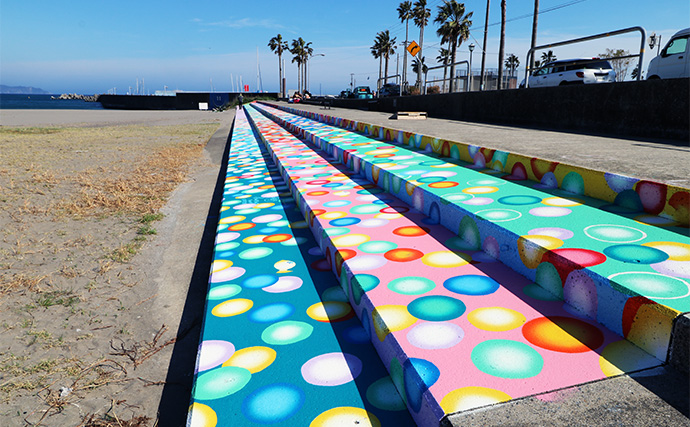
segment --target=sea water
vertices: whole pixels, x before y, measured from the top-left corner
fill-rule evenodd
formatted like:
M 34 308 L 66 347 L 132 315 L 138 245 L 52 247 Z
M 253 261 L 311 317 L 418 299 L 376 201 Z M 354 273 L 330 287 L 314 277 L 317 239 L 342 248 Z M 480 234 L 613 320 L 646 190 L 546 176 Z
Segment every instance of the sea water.
M 84 109 L 88 110 L 103 109 L 102 105 L 98 102 L 88 102 L 81 100 L 67 100 L 51 99 L 59 97 L 59 95 L 16 94 L 0 94 L 0 109 L 76 109 Z

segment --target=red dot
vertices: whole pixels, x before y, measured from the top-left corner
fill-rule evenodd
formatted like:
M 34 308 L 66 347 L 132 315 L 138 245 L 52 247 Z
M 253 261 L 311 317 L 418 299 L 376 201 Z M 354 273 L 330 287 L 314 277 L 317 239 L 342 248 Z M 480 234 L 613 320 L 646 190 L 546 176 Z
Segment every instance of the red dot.
M 409 211 L 409 208 L 402 206 L 390 206 L 380 210 L 381 213 L 392 214 L 401 213 L 405 213 Z
M 398 262 L 408 262 L 413 261 L 419 259 L 423 257 L 424 253 L 418 250 L 409 248 L 396 248 L 398 249 L 393 249 L 385 253 L 384 256 L 387 260 Z

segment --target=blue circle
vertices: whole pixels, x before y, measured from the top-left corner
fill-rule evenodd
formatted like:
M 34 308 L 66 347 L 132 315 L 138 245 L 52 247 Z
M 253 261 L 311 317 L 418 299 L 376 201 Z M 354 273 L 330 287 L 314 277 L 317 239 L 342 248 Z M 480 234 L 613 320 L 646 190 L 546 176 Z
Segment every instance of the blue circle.
M 339 187 L 343 185 L 342 183 L 326 183 L 328 184 L 323 184 L 322 187 L 330 188 L 334 188 Z
M 288 303 L 280 302 L 266 305 L 256 309 L 252 310 L 248 317 L 250 321 L 257 323 L 270 323 L 280 321 L 286 319 L 294 313 L 294 307 Z
M 466 310 L 465 304 L 460 300 L 447 296 L 434 295 L 417 298 L 407 305 L 407 309 L 411 315 L 420 319 L 430 321 L 448 321 L 460 317 Z
M 538 203 L 543 199 L 535 196 L 523 195 L 510 195 L 512 196 L 507 196 L 499 198 L 497 202 L 507 205 L 528 205 Z
M 268 424 L 284 421 L 296 414 L 303 405 L 305 400 L 305 393 L 299 388 L 293 384 L 281 383 L 275 383 L 259 388 L 246 397 L 242 404 L 242 411 L 248 420 L 254 423 Z
M 245 288 L 249 288 L 254 289 L 263 288 L 274 284 L 278 282 L 278 277 L 274 275 L 259 275 L 253 276 L 248 278 L 244 280 L 242 286 Z
M 407 400 L 413 410 L 417 412 L 421 409 L 424 392 L 436 382 L 440 376 L 440 370 L 431 362 L 425 359 L 413 358 L 409 358 L 403 365 L 403 369 L 404 387 Z M 422 384 L 418 384 L 421 378 Z
M 351 204 L 351 201 L 345 200 L 333 200 L 335 201 L 331 201 L 323 203 L 323 206 L 328 207 L 339 207 L 346 206 Z
M 342 334 L 344 339 L 348 342 L 355 344 L 364 344 L 369 342 L 369 335 L 367 331 L 364 327 L 360 326 L 353 326 L 344 330 Z
M 652 247 L 630 244 L 620 244 L 607 247 L 602 251 L 606 256 L 627 263 L 646 264 L 650 264 L 662 262 L 668 259 L 669 255 L 665 252 Z
M 356 224 L 362 221 L 361 220 L 360 218 L 350 217 L 346 217 L 344 218 L 340 218 L 332 220 L 329 223 L 330 225 L 339 227 L 342 226 L 348 226 Z
M 489 295 L 499 290 L 500 284 L 494 280 L 486 276 L 478 275 L 464 275 L 452 277 L 443 282 L 443 286 L 450 291 L 458 294 L 469 295 Z
M 258 231 L 259 233 L 264 234 L 274 234 L 281 229 L 277 227 L 266 227 L 259 230 Z

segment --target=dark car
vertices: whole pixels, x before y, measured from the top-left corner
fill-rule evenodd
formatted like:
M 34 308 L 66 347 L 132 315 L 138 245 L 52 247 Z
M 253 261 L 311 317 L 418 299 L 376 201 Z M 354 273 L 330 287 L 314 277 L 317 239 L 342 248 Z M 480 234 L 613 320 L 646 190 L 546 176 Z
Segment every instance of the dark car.
M 379 97 L 381 97 L 400 96 L 401 92 L 401 90 L 400 85 L 391 83 L 387 83 L 382 86 L 379 92 Z
M 354 96 L 354 95 L 350 89 L 342 90 L 339 96 L 341 98 L 353 98 Z
M 359 86 L 354 89 L 354 97 L 360 99 L 369 99 L 373 98 L 373 95 L 369 86 Z

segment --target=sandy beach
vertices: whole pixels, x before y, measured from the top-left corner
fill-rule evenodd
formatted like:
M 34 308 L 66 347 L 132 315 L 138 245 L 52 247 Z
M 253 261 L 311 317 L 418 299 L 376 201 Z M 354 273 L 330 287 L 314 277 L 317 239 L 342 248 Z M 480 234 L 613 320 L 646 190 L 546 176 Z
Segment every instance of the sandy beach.
M 180 323 L 192 279 L 227 136 L 232 122 L 233 112 L 76 110 L 1 110 L 0 115 L 0 308 L 4 312 L 0 332 L 0 417 L 3 425 L 153 426 L 158 422 L 162 390 L 175 394 L 175 385 L 170 383 L 169 368 L 174 347 L 186 338 L 192 348 L 197 347 L 188 325 Z M 180 396 L 190 395 L 181 381 Z M 178 374 L 191 378 L 192 372 Z

